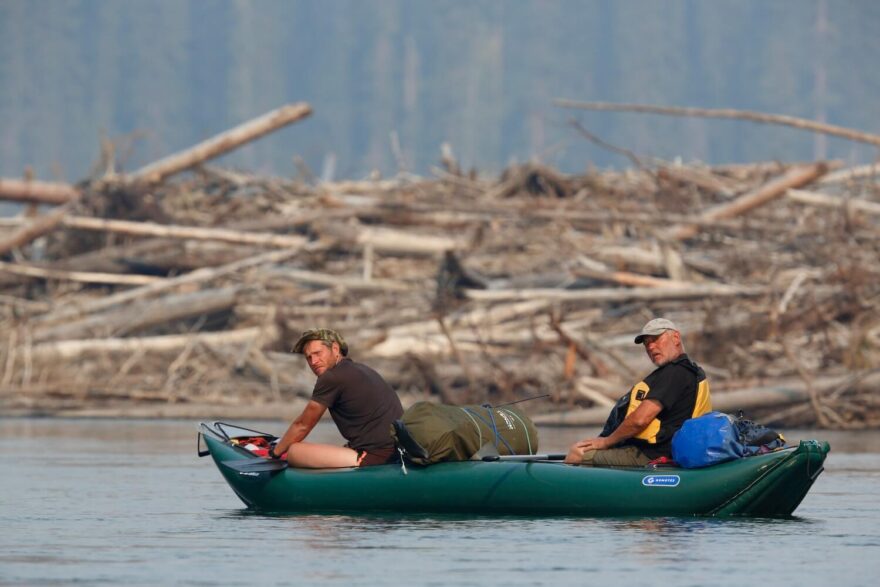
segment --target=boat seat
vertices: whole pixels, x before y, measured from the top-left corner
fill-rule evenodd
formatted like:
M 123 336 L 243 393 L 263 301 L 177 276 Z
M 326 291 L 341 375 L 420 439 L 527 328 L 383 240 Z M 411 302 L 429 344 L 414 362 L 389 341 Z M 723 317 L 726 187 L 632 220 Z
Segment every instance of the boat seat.
M 396 420 L 392 423 L 395 431 L 398 447 L 403 450 L 405 455 L 412 458 L 426 459 L 430 456 L 427 450 L 418 443 L 410 434 L 402 420 Z

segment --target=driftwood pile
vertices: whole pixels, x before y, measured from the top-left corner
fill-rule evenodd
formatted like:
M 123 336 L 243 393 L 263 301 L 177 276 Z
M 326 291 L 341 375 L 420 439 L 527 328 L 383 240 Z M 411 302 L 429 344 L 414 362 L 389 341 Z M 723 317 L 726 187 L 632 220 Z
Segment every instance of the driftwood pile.
M 681 324 L 688 351 L 710 374 L 715 408 L 786 425 L 852 429 L 880 426 L 880 311 L 880 173 L 876 167 L 841 169 L 832 162 L 714 166 L 639 162 L 635 169 L 567 175 L 538 164 L 514 166 L 495 179 L 462 172 L 448 149 L 431 179 L 412 176 L 342 182 L 262 177 L 207 165 L 207 160 L 309 113 L 308 105 L 288 106 L 129 175 L 104 174 L 76 186 L 0 179 L 0 198 L 30 203 L 25 212 L 0 224 L 0 413 L 60 415 L 271 414 L 309 396 L 314 379 L 303 360 L 288 350 L 300 331 L 319 326 L 336 328 L 347 337 L 354 358 L 375 366 L 406 399 L 499 404 L 547 394 L 522 406 L 541 424 L 601 424 L 614 400 L 653 368 L 632 337 L 649 318 L 663 315 Z

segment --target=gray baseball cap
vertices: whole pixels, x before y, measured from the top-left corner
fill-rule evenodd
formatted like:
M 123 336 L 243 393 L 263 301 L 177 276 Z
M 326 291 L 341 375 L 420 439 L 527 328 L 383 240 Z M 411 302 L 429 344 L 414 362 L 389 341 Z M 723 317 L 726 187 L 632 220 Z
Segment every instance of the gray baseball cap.
M 635 337 L 634 342 L 637 344 L 641 344 L 645 336 L 656 336 L 668 330 L 680 332 L 679 328 L 670 320 L 662 318 L 655 318 L 646 323 L 639 334 Z

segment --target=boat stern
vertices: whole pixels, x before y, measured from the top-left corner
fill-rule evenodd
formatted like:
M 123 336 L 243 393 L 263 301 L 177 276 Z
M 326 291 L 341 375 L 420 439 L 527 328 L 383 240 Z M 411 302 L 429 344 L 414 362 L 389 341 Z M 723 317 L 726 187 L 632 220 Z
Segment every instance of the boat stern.
M 777 462 L 752 483 L 730 500 L 718 507 L 712 514 L 718 516 L 732 515 L 739 516 L 772 517 L 790 517 L 803 500 L 815 481 L 824 469 L 824 463 L 830 448 L 829 442 L 814 440 L 803 440 L 787 458 Z

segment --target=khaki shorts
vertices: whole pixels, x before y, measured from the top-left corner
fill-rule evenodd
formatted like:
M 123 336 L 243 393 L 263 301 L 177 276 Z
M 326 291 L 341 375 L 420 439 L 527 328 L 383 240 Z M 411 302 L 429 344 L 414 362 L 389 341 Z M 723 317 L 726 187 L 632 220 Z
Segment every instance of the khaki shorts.
M 649 458 L 636 447 L 632 446 L 627 446 L 623 447 L 602 450 L 589 450 L 584 453 L 582 465 L 591 466 L 624 466 L 639 467 L 647 465 L 652 459 Z

